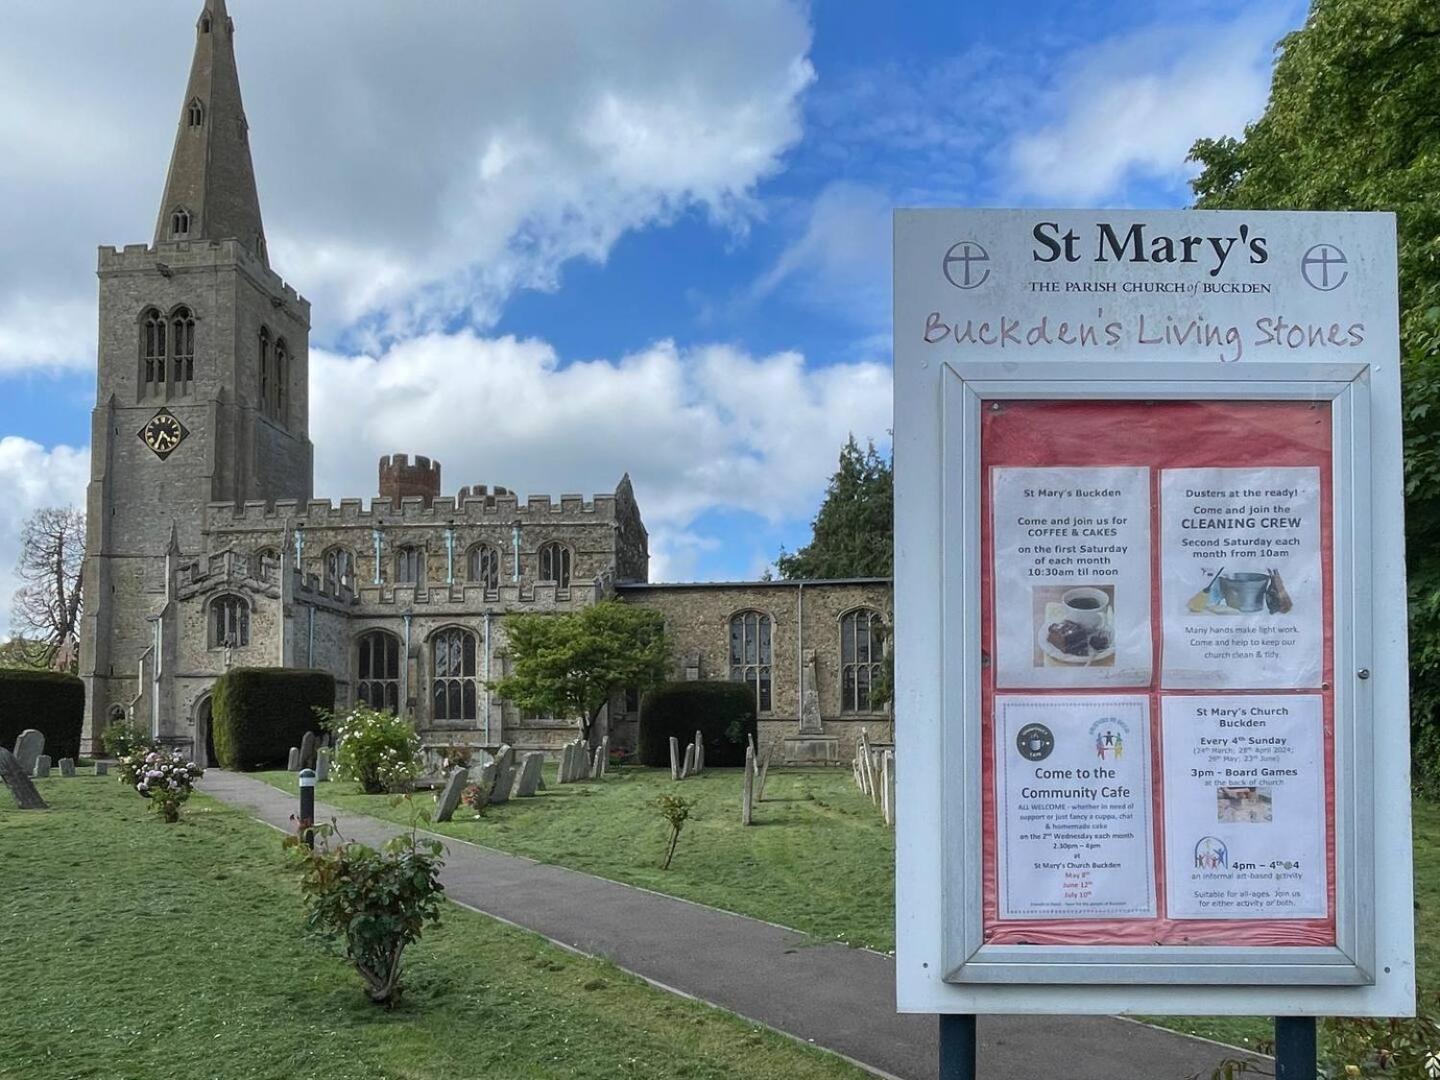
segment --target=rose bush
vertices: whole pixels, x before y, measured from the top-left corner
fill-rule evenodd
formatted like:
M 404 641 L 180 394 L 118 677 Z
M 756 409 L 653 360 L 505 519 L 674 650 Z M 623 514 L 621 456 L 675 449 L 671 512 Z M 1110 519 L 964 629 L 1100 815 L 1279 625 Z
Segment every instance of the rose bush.
M 122 782 L 134 787 L 141 796 L 150 800 L 165 822 L 172 823 L 178 821 L 180 807 L 191 795 L 194 785 L 204 774 L 204 769 L 182 755 L 166 750 L 143 747 L 119 759 L 118 774 Z
M 411 722 L 387 711 L 378 711 L 362 704 L 343 714 L 321 713 L 322 725 L 335 736 L 336 745 L 333 765 L 339 777 L 358 782 L 368 794 L 409 792 L 420 771 L 420 739 Z

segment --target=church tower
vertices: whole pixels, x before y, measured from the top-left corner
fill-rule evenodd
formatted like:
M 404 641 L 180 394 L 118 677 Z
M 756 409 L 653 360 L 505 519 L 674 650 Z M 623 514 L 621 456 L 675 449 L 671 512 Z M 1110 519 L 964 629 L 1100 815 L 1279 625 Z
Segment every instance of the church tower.
M 308 435 L 308 303 L 270 270 L 234 51 L 234 26 L 223 0 L 206 0 L 196 26 L 196 43 L 153 243 L 99 249 L 99 331 L 97 397 L 92 419 L 92 473 L 87 495 L 87 549 L 80 671 L 87 685 L 86 741 L 95 740 L 108 722 L 134 705 L 136 721 L 164 736 L 176 720 L 161 715 L 157 694 L 142 710 L 151 683 L 157 685 L 164 659 L 159 622 L 171 600 L 167 568 L 201 553 L 208 503 L 311 498 L 313 482 L 312 448 Z

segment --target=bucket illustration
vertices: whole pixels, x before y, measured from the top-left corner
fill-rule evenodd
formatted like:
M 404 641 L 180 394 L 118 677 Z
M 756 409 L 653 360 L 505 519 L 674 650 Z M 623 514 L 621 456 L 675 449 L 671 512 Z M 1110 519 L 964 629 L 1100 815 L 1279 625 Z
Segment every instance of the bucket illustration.
M 1222 574 L 1219 579 L 1220 589 L 1225 602 L 1230 607 L 1241 612 L 1258 612 L 1264 607 L 1265 595 L 1270 582 L 1270 577 L 1267 573 L 1249 572 L 1239 572 L 1231 574 Z

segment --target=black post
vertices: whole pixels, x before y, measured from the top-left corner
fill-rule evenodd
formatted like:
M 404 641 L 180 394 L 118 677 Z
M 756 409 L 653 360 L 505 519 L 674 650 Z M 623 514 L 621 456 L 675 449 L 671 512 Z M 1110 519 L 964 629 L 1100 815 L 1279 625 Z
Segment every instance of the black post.
M 314 844 L 314 835 L 313 831 L 316 776 L 315 770 L 306 768 L 299 773 L 300 813 L 300 826 L 305 844 L 313 850 Z
M 1275 1017 L 1276 1067 L 1276 1080 L 1317 1080 L 1317 1045 L 1316 1022 L 1314 1017 Z
M 939 1080 L 977 1080 L 977 1054 L 976 1017 L 972 1014 L 940 1014 L 939 1019 Z

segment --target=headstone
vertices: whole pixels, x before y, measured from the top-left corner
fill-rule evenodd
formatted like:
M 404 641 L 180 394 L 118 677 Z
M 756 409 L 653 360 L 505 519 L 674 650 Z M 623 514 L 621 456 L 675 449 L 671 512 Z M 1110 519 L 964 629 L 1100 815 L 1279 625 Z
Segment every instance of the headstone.
M 768 774 L 768 770 L 773 753 L 773 745 L 770 753 L 766 755 L 760 766 L 756 784 L 756 791 L 755 798 L 756 802 L 763 801 L 766 782 Z
M 0 746 L 0 781 L 7 787 L 14 799 L 18 808 L 22 810 L 48 808 L 46 804 L 29 778 L 20 767 L 17 757 Z
M 308 731 L 302 737 L 300 748 L 300 769 L 314 769 L 316 764 L 317 742 L 316 732 Z
M 600 746 L 601 752 L 599 774 L 602 779 L 607 775 L 610 757 L 610 737 L 607 735 L 602 738 Z
M 292 747 L 289 751 L 287 763 L 287 771 L 292 772 L 298 772 L 300 768 L 300 749 L 297 747 Z
M 569 782 L 569 776 L 572 760 L 572 745 L 567 742 L 562 748 L 559 756 L 557 772 L 557 784 L 562 785 Z
M 33 772 L 36 761 L 44 750 L 45 738 L 43 733 L 35 729 L 26 729 L 20 733 L 16 741 L 13 755 L 24 773 L 28 776 Z
M 510 799 L 514 778 L 514 749 L 508 745 L 502 745 L 496 756 L 494 764 L 495 772 L 494 784 L 489 797 L 489 802 L 497 804 L 506 802 Z
M 597 746 L 595 750 L 590 769 L 590 779 L 597 780 L 601 778 L 603 774 L 603 760 L 604 750 L 603 746 Z
M 473 767 L 467 771 L 470 783 L 478 788 L 486 803 L 490 801 L 494 791 L 498 771 L 496 763 L 492 760 L 484 764 L 477 769 Z
M 893 751 L 886 750 L 882 758 L 883 810 L 885 823 L 889 826 L 894 826 L 896 818 L 896 797 L 895 756 Z
M 50 756 L 41 753 L 36 760 L 32 774 L 35 778 L 40 778 L 49 777 L 52 763 Z
M 753 747 L 747 745 L 744 772 L 742 807 L 742 825 L 749 826 L 752 822 L 754 794 L 755 766 L 755 759 Z
M 696 760 L 695 765 L 695 773 L 698 775 L 704 771 L 704 750 L 703 739 L 701 731 L 697 729 L 695 733 Z
M 685 752 L 680 774 L 680 779 L 685 779 L 694 774 L 695 756 L 695 743 L 687 744 Z
M 331 752 L 328 747 L 317 748 L 315 767 L 317 782 L 327 782 L 330 778 Z
M 464 768 L 453 770 L 439 797 L 435 819 L 437 823 L 449 822 L 460 803 L 462 794 L 468 782 L 468 772 Z
M 96 761 L 94 767 L 94 775 L 99 776 L 108 776 L 109 763 L 104 761 Z
M 66 757 L 59 760 L 58 764 L 59 772 L 62 777 L 70 778 L 76 776 L 75 762 L 72 758 Z
M 681 777 L 681 767 L 679 745 L 676 737 L 672 736 L 669 739 L 670 762 L 672 781 L 678 781 Z
M 514 793 L 514 797 L 521 798 L 533 797 L 536 793 L 541 775 L 544 759 L 543 753 L 537 752 L 532 752 L 524 755 L 522 760 L 518 779 Z

